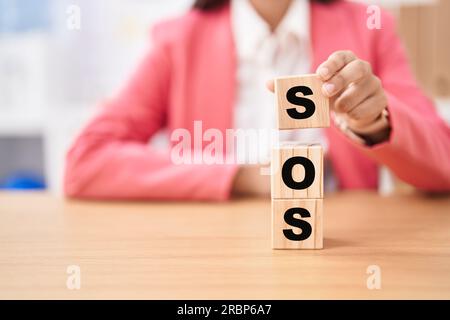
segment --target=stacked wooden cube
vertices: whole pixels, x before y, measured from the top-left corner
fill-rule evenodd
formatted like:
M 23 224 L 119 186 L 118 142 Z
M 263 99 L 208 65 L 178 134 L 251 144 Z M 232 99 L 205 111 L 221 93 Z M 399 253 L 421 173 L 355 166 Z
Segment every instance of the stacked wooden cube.
M 284 142 L 272 150 L 272 245 L 274 249 L 323 249 L 323 151 L 322 146 L 315 144 L 301 144 L 293 142 Z M 322 82 L 316 75 L 307 75 L 275 79 L 275 90 L 278 118 L 278 130 L 328 127 L 330 122 L 329 113 L 329 99 L 323 95 L 321 90 Z

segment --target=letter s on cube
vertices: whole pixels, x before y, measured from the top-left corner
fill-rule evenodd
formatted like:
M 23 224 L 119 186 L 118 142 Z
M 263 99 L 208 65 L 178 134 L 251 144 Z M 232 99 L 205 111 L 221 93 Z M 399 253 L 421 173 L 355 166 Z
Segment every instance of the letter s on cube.
M 321 90 L 322 82 L 316 74 L 299 76 L 283 77 L 275 79 L 275 92 L 277 111 L 278 125 L 278 129 L 282 130 L 293 129 L 330 127 L 329 104 L 329 98 L 323 95 Z
M 283 200 L 272 199 L 272 249 L 323 249 L 323 199 L 281 199 Z

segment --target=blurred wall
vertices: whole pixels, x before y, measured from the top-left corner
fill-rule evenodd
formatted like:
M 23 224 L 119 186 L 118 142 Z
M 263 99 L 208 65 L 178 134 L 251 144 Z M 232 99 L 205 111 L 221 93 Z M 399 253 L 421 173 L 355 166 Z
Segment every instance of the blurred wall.
M 191 4 L 191 0 L 172 0 L 168 1 L 146 0 L 0 0 L 0 189 L 20 173 L 29 173 L 30 180 L 40 175 L 45 179 L 50 190 L 59 193 L 66 149 L 80 128 L 94 112 L 103 99 L 112 96 L 125 81 L 149 46 L 149 27 L 158 20 L 181 13 Z M 80 28 L 72 27 L 74 9 L 79 8 Z
M 402 6 L 398 11 L 398 16 L 399 32 L 402 35 L 409 53 L 412 65 L 416 75 L 422 85 L 429 94 L 435 97 L 450 97 L 450 0 L 438 0 L 427 3 L 415 4 L 408 6 Z

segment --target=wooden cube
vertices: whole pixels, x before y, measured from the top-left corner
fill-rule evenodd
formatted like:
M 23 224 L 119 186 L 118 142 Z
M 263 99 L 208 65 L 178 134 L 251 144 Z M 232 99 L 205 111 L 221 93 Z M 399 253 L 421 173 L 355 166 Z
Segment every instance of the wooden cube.
M 278 120 L 278 127 L 280 130 L 287 129 L 330 127 L 329 104 L 329 98 L 322 94 L 322 82 L 317 75 L 305 75 L 303 76 L 284 77 L 275 79 L 275 91 Z
M 272 149 L 272 167 L 271 186 L 273 199 L 316 199 L 323 198 L 323 148 L 319 145 L 309 145 L 293 143 L 284 143 L 277 148 Z
M 323 199 L 291 199 L 289 200 L 272 200 L 272 245 L 273 249 L 323 249 Z

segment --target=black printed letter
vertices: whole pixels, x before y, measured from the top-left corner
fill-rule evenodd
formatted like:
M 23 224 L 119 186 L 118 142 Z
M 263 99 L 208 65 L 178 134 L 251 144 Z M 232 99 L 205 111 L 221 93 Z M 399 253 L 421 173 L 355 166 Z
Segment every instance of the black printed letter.
M 298 208 L 291 208 L 286 211 L 284 215 L 284 219 L 287 224 L 294 227 L 300 228 L 303 231 L 299 234 L 294 233 L 292 229 L 284 229 L 283 232 L 286 238 L 292 241 L 303 241 L 309 238 L 312 232 L 312 227 L 307 221 L 299 219 L 293 215 L 298 214 L 303 218 L 311 217 L 310 212 L 306 209 L 296 207 Z
M 304 119 L 311 117 L 314 113 L 316 108 L 313 101 L 304 97 L 298 97 L 296 93 L 302 93 L 304 96 L 313 95 L 313 91 L 309 87 L 303 86 L 297 86 L 288 90 L 286 95 L 286 99 L 292 104 L 305 107 L 305 111 L 301 113 L 295 108 L 290 108 L 286 110 L 288 114 L 291 118 L 299 120 Z
M 315 177 L 315 170 L 314 165 L 309 159 L 304 157 L 297 156 L 289 159 L 283 164 L 282 171 L 282 178 L 285 185 L 292 189 L 299 190 L 305 189 L 309 187 L 313 184 Z M 303 181 L 298 182 L 293 179 L 292 174 L 292 170 L 295 165 L 303 165 L 305 172 L 305 176 Z

